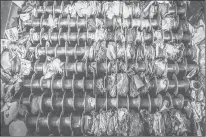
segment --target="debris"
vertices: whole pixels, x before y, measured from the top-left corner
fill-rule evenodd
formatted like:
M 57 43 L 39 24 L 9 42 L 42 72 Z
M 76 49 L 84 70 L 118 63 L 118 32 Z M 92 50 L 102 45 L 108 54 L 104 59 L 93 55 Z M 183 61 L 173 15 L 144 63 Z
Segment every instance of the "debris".
M 40 111 L 40 101 L 41 97 L 39 95 L 38 97 L 34 97 L 32 100 L 31 105 L 31 112 L 34 116 L 35 115 Z
M 184 44 L 183 43 L 177 44 L 166 43 L 165 46 L 165 48 L 164 48 L 166 52 L 169 59 L 177 61 L 182 58 L 184 49 Z
M 193 70 L 187 74 L 187 78 L 190 79 L 197 73 L 197 68 L 193 68 L 195 69 L 191 69 Z
M 119 8 L 121 4 L 123 7 L 123 12 L 124 10 L 123 15 L 124 18 L 128 18 L 130 15 L 129 9 L 125 3 L 123 2 L 117 1 L 113 1 L 115 2 L 104 2 L 103 7 L 103 12 L 105 12 L 107 17 L 107 18 L 112 19 L 114 15 L 115 16 L 121 15 L 120 14 L 120 10 Z
M 108 82 L 107 86 L 110 96 L 115 97 L 116 97 L 117 94 L 121 96 L 125 96 L 127 95 L 129 88 L 128 90 L 129 82 L 128 77 L 126 73 L 118 73 L 117 75 L 115 74 L 110 75 L 108 78 Z
M 26 14 L 20 14 L 20 19 L 25 22 L 26 21 L 30 19 L 31 17 L 29 13 L 24 13 Z
M 56 18 L 54 19 L 51 14 L 50 14 L 48 18 L 48 24 L 51 28 L 52 29 L 56 28 L 57 26 L 57 20 L 59 19 Z
M 45 64 L 43 66 L 44 79 L 48 79 L 50 78 L 54 75 L 58 73 L 61 74 L 63 71 L 63 67 L 64 63 L 59 60 L 61 59 L 57 58 L 52 58 L 48 56 L 47 57 L 47 61 L 49 61 Z
M 15 28 L 12 28 L 5 30 L 5 33 L 8 39 L 8 40 L 13 41 L 18 41 L 18 31 L 17 27 L 13 27 Z
M 11 41 L 7 39 L 1 39 L 1 53 L 2 55 L 3 50 L 8 48 L 10 43 L 11 43 Z
M 152 68 L 153 73 L 154 73 L 158 76 L 166 76 L 167 63 L 166 59 L 160 58 L 155 60 L 154 60 L 152 64 L 153 64 L 153 70 Z
M 159 92 L 160 91 L 162 91 L 166 89 L 168 83 L 166 82 L 168 81 L 166 77 L 161 77 L 163 78 L 157 78 L 157 83 Z
M 31 66 L 31 62 L 25 59 L 21 59 L 21 67 L 20 74 L 25 75 L 29 75 L 32 68 Z
M 198 90 L 200 90 L 202 86 L 200 82 L 199 81 L 191 80 L 190 83 L 190 88 L 197 91 Z
M 175 22 L 175 17 L 173 15 L 170 15 L 166 16 L 166 17 L 162 19 L 162 30 L 167 30 L 168 31 L 174 28 L 175 26 L 176 20 Z
M 165 136 L 165 127 L 163 118 L 161 113 L 158 112 L 154 114 L 153 129 L 156 137 L 157 136 Z
M 125 108 L 121 108 L 117 110 L 117 114 L 119 115 L 117 115 L 118 119 L 118 127 L 117 134 L 121 136 L 127 136 L 127 133 L 129 129 L 129 111 Z
M 205 38 L 205 32 L 204 34 L 205 30 L 205 25 L 202 19 L 200 21 L 199 19 L 198 25 L 193 27 L 193 26 L 189 24 L 189 29 L 192 34 L 192 39 L 193 45 L 197 45 L 201 43 L 199 42 L 202 42 Z
M 110 42 L 108 43 L 107 54 L 107 58 L 110 60 L 115 60 L 117 58 L 116 55 L 116 46 L 114 42 Z
M 130 76 L 133 78 L 131 78 L 130 87 L 130 96 L 132 97 L 136 97 L 140 94 L 139 89 L 143 87 L 144 85 L 143 81 L 141 79 L 138 74 Z
M 86 102 L 85 101 L 86 106 L 85 104 L 86 110 L 89 110 L 89 112 L 95 108 L 95 102 L 96 104 L 95 99 L 96 98 L 93 98 L 87 95 L 85 100 Z
M 129 129 L 128 136 L 138 136 L 143 135 L 144 131 L 144 124 L 141 118 L 140 114 L 133 111 L 132 110 L 129 114 Z
M 97 79 L 96 81 L 95 88 L 97 91 L 95 92 L 100 93 L 102 94 L 105 93 L 104 84 L 104 80 L 102 79 Z
M 190 128 L 190 124 L 191 124 L 189 120 L 190 119 L 187 119 L 185 114 L 182 113 L 178 110 L 171 108 L 173 109 L 170 109 L 166 111 L 162 112 L 164 119 L 165 123 L 166 135 L 168 135 L 173 136 L 171 135 L 176 135 L 180 136 L 185 134 L 191 132 Z
M 26 105 L 20 104 L 18 108 L 18 112 L 21 116 L 25 116 L 26 114 L 27 112 L 28 114 L 28 110 L 26 106 Z
M 163 104 L 159 112 L 165 111 L 165 110 L 169 109 L 170 105 L 169 101 L 166 99 L 164 101 L 163 99 Z
M 7 103 L 8 107 L 8 109 L 4 111 L 4 121 L 5 125 L 8 125 L 17 117 L 18 113 L 18 103 L 17 102 L 13 102 L 11 103 Z
M 28 130 L 24 122 L 20 120 L 15 120 L 17 121 L 13 121 L 9 126 L 9 132 L 10 136 L 26 136 L 28 132 Z

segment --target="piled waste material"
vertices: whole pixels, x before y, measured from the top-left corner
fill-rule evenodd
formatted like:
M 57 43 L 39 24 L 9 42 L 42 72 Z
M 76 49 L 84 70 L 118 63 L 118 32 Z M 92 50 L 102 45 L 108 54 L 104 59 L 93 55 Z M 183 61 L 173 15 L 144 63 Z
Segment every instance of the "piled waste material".
M 1 39 L 1 110 L 2 128 L 1 135 L 21 136 L 62 135 L 76 136 L 80 135 L 99 136 L 153 136 L 205 136 L 205 21 L 199 15 L 197 23 L 193 23 L 197 17 L 185 14 L 191 6 L 189 1 L 134 1 L 130 2 L 124 1 L 34 1 L 17 2 L 12 2 L 18 6 L 18 26 L 5 30 L 5 37 Z

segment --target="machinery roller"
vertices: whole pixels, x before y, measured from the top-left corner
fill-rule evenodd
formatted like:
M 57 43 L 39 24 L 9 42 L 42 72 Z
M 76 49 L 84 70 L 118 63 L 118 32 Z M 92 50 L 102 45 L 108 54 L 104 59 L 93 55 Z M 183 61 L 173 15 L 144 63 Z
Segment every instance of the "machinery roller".
M 70 32 L 70 28 L 67 32 L 62 32 L 62 28 L 59 29 L 59 32 L 54 32 L 50 29 L 47 34 L 44 30 L 43 27 L 40 32 L 36 32 L 32 29 L 29 31 L 31 32 L 24 34 L 30 37 L 30 41 L 33 43 L 39 42 L 41 44 L 43 40 L 46 41 L 53 42 L 57 42 L 60 44 L 60 40 L 66 41 L 70 43 L 72 41 L 77 41 L 78 44 L 80 40 L 88 42 L 89 38 L 92 41 L 105 41 L 103 40 L 110 41 L 118 41 L 130 43 L 148 43 L 152 44 L 157 40 L 162 40 L 165 42 L 184 42 L 189 43 L 191 40 L 191 34 L 187 32 L 182 32 L 162 31 L 158 31 L 158 32 L 153 30 L 149 32 L 146 32 L 145 29 L 141 32 L 140 32 L 135 29 L 131 29 L 135 31 L 135 34 L 129 34 L 129 32 L 126 28 L 123 34 L 125 38 L 125 40 L 120 39 L 117 34 L 116 32 L 102 32 L 101 37 L 95 39 L 95 35 L 100 33 L 99 31 L 91 32 L 79 32 L 79 30 L 76 32 Z M 128 37 L 128 35 L 132 37 L 132 39 Z
M 48 18 L 45 18 L 43 14 L 40 19 L 33 18 L 29 20 L 20 23 L 21 28 L 30 27 L 36 28 L 37 27 L 43 28 L 43 27 L 55 29 L 54 28 L 60 29 L 61 27 L 66 28 L 76 28 L 77 30 L 81 28 L 86 28 L 86 29 L 90 28 L 96 29 L 100 27 L 109 28 L 140 28 L 140 30 L 151 28 L 155 28 L 166 29 L 164 25 L 167 23 L 167 28 L 174 29 L 179 27 L 179 22 L 181 22 L 181 21 L 178 16 L 170 17 L 166 17 L 162 19 L 160 15 L 155 18 L 148 18 L 150 19 L 140 18 L 124 19 L 120 17 L 114 17 L 113 19 L 99 18 L 71 18 L 69 14 L 66 18 L 62 18 L 62 16 L 57 17 L 59 18 L 52 18 L 51 14 Z M 171 20 L 170 24 L 169 25 L 166 21 L 167 19 Z
M 35 73 L 34 73 L 31 79 L 27 79 L 23 80 L 23 87 L 30 88 L 31 92 L 32 93 L 33 93 L 33 89 L 41 89 L 43 92 L 45 88 L 46 89 L 50 89 L 52 94 L 56 92 L 56 90 L 61 90 L 64 92 L 70 91 L 71 90 L 75 95 L 75 90 L 83 90 L 83 92 L 87 92 L 88 90 L 93 91 L 93 95 L 100 95 L 104 93 L 108 93 L 106 92 L 107 86 L 106 88 L 107 83 L 107 79 L 106 75 L 104 79 L 101 78 L 97 79 L 96 80 L 94 75 L 93 80 L 85 80 L 85 78 L 84 76 L 82 80 L 76 80 L 75 78 L 75 74 L 74 74 L 72 79 L 66 79 L 64 75 L 59 79 L 60 78 L 56 79 L 54 74 L 53 78 L 52 76 L 52 79 L 44 79 L 44 76 L 43 76 L 39 79 L 35 79 Z M 177 95 L 179 91 L 183 91 L 185 92 L 189 89 L 190 85 L 190 81 L 186 76 L 184 79 L 180 80 L 177 79 L 176 75 L 173 75 L 172 79 L 165 79 L 166 84 L 164 88 L 162 90 L 162 86 L 160 84 L 160 80 L 162 79 L 158 79 L 155 77 L 151 80 L 151 84 L 148 89 L 150 90 L 151 94 L 155 94 L 156 96 L 159 92 L 163 91 L 167 91 Z M 103 84 L 103 87 L 97 87 L 97 86 L 100 82 L 102 86 Z M 126 95 L 122 95 L 120 96 L 124 96 Z
M 44 14 L 46 13 L 53 14 L 53 16 L 59 14 L 63 16 L 68 16 L 66 15 L 70 14 L 70 10 L 68 10 L 68 7 L 71 8 L 71 4 L 67 4 L 65 5 L 63 1 L 62 1 L 60 5 L 59 4 L 58 6 L 56 1 L 53 2 L 53 5 L 49 6 L 48 3 L 48 1 L 45 1 L 41 7 L 40 4 L 41 3 L 37 3 L 34 11 L 33 14 L 36 18 L 39 14 Z M 169 4 L 160 4 L 163 6 L 166 8 L 167 8 L 167 13 L 170 14 L 175 14 L 182 15 L 186 13 L 187 9 L 187 5 L 185 4 L 182 6 L 178 6 L 175 4 L 172 6 L 167 5 Z M 140 11 L 139 10 L 141 6 L 140 5 L 138 2 L 132 2 L 130 5 L 126 5 L 126 6 L 130 12 L 130 16 L 136 16 L 138 15 Z M 105 15 L 105 11 L 103 9 L 103 2 L 97 2 L 99 3 L 95 3 L 98 10 L 99 11 L 94 11 L 94 12 L 89 14 L 90 16 L 92 15 L 94 16 Z M 154 8 L 154 15 L 158 13 L 159 11 L 160 13 L 162 12 L 158 7 L 158 5 L 155 5 Z M 123 13 L 124 11 L 123 4 L 120 4 L 120 13 Z M 84 14 L 83 12 L 83 16 L 86 16 L 85 12 Z M 112 3 L 111 1 L 110 3 Z
M 107 74 L 124 72 L 126 73 L 127 71 L 131 69 L 136 72 L 150 72 L 148 67 L 149 67 L 147 62 L 143 61 L 141 61 L 134 63 L 128 61 L 119 63 L 117 62 L 107 62 L 109 61 L 103 62 L 79 62 L 77 61 L 73 63 L 71 62 L 66 61 L 65 63 L 64 61 L 63 73 L 64 71 L 67 75 L 68 72 L 75 72 L 76 74 L 81 73 L 85 73 L 87 77 L 88 75 L 88 73 L 92 73 L 95 69 L 95 75 L 97 75 L 100 73 L 105 73 L 107 76 Z M 177 74 L 181 72 L 182 73 L 184 73 L 184 77 L 188 72 L 190 72 L 194 69 L 198 69 L 198 65 L 195 63 L 188 64 L 186 58 L 183 63 L 175 63 L 177 62 L 165 64 L 165 70 L 162 70 L 168 73 L 173 73 Z M 43 71 L 45 65 L 46 67 L 48 63 L 47 61 L 43 63 L 38 60 L 34 63 L 33 68 L 33 69 L 36 74 L 44 72 Z M 151 73 L 155 73 L 158 77 L 159 74 L 155 70 L 157 69 L 153 69 L 151 72 Z M 125 66 L 124 69 L 120 66 Z
M 58 28 L 64 27 L 69 28 L 76 28 L 83 27 L 88 28 L 88 21 L 93 22 L 97 25 L 98 21 L 99 22 L 103 23 L 105 27 L 110 27 L 115 28 L 118 26 L 124 28 L 134 28 L 132 27 L 145 28 L 160 27 L 161 25 L 161 21 L 162 21 L 160 17 L 156 19 L 142 19 L 138 18 L 128 19 L 123 19 L 120 17 L 116 17 L 112 19 L 98 18 L 71 18 L 68 14 L 67 18 L 62 18 L 62 16 L 59 16 L 59 18 L 52 19 L 56 22 L 55 23 L 54 25 Z M 23 22 L 22 23 L 22 28 L 27 27 L 38 27 L 42 28 L 43 27 L 48 27 L 50 28 L 54 27 L 50 25 L 53 25 L 49 23 L 49 18 L 45 19 L 43 14 L 42 17 L 40 19 L 36 19 L 34 18 L 30 20 Z M 176 27 L 178 24 L 179 19 L 178 17 L 175 21 L 174 27 Z M 97 26 L 96 27 L 97 29 Z
M 52 132 L 54 128 L 55 129 L 58 129 L 59 134 L 66 133 L 62 130 L 64 129 L 68 129 L 69 128 L 71 130 L 72 134 L 75 129 L 80 130 L 81 134 L 86 134 L 87 128 L 90 128 L 87 126 L 85 126 L 90 124 L 87 118 L 91 116 L 90 114 L 85 114 L 87 113 L 83 112 L 81 117 L 80 115 L 75 115 L 72 113 L 68 116 L 65 115 L 65 111 L 68 107 L 67 104 L 68 106 L 67 100 L 68 102 L 70 98 L 64 98 L 64 102 L 61 98 L 56 99 L 59 100 L 58 103 L 59 103 L 58 107 L 62 107 L 62 111 L 59 117 L 50 112 L 49 112 L 46 117 L 45 114 L 41 113 L 40 112 L 38 116 L 32 116 L 27 113 L 23 119 L 23 117 L 19 118 L 21 119 L 25 122 L 28 127 L 36 127 L 36 132 L 38 132 L 43 128 L 48 128 L 48 131 Z M 150 98 L 148 95 L 148 99 L 140 99 L 140 96 L 137 100 L 133 99 L 130 99 L 129 101 L 131 105 L 130 108 L 134 107 L 137 108 L 138 106 L 142 109 L 149 109 L 157 107 L 161 107 L 162 103 L 162 98 L 160 95 L 156 98 Z M 176 97 L 173 98 L 168 94 L 171 100 L 170 101 L 170 105 L 172 105 L 176 107 L 182 107 L 184 103 L 184 97 L 180 94 Z M 50 100 L 49 98 L 42 98 L 43 102 Z M 110 100 L 108 97 L 107 99 L 107 103 L 105 104 L 109 105 L 110 104 Z M 85 99 L 86 98 L 79 98 L 75 100 L 81 101 Z M 119 106 L 119 108 L 124 107 L 129 107 L 125 105 L 121 106 L 122 102 Z M 97 101 L 97 107 L 98 105 L 102 107 L 103 104 L 101 104 Z M 83 103 L 78 107 L 80 107 L 84 108 Z M 117 101 L 115 99 L 111 99 L 114 100 L 113 104 Z M 129 100 L 123 99 L 125 100 L 125 104 Z M 102 100 L 100 99 L 102 98 L 98 99 L 97 100 Z M 105 102 L 105 98 L 104 101 L 102 102 Z M 24 103 L 24 102 L 25 101 L 21 102 Z M 150 103 L 147 102 L 150 101 Z
M 68 42 L 65 42 L 65 46 L 63 47 L 58 45 L 57 43 L 55 47 L 49 46 L 51 45 L 47 42 L 44 47 L 39 44 L 35 47 L 31 47 L 31 48 L 35 53 L 35 58 L 38 60 L 40 56 L 44 55 L 49 56 L 53 55 L 56 57 L 62 56 L 69 57 L 73 56 L 76 60 L 79 57 L 84 58 L 84 59 L 89 61 L 93 61 L 97 59 L 96 57 L 98 54 L 98 50 L 96 50 L 92 47 L 88 47 L 86 41 L 83 48 L 83 46 L 78 46 L 77 44 L 73 47 L 69 46 Z M 112 42 L 107 45 L 109 45 L 119 47 L 119 49 L 123 50 L 122 54 L 117 54 L 118 50 L 114 51 L 117 56 L 113 59 L 118 59 L 123 58 L 125 61 L 133 59 L 139 60 L 143 60 L 147 57 L 149 59 L 154 59 L 160 57 L 165 57 L 166 54 L 169 53 L 166 49 L 168 45 L 168 47 L 172 47 L 174 44 L 166 44 L 164 48 L 163 49 L 158 46 L 145 46 L 147 45 L 143 44 L 140 46 L 136 46 L 128 44 L 122 45 L 124 46 L 118 45 L 111 45 L 115 43 Z M 183 43 L 179 43 L 181 44 L 176 44 L 176 45 L 181 47 L 185 49 L 181 50 L 179 55 L 180 56 L 168 58 L 171 60 L 177 61 L 177 60 L 182 58 L 183 57 L 188 57 L 193 60 L 195 58 L 197 50 L 191 47 L 184 47 Z M 110 51 L 105 43 L 104 47 L 102 46 L 98 48 L 104 48 L 104 51 L 103 51 L 106 55 L 107 50 Z M 105 57 L 103 56 L 99 56 L 104 60 L 114 60 L 111 58 Z M 127 55 L 128 53 L 126 52 L 130 52 L 131 56 Z M 98 43 L 96 44 L 100 44 L 102 43 Z
M 122 98 L 118 96 L 116 98 L 112 98 L 107 96 L 103 97 L 99 97 L 95 96 L 96 97 L 91 97 L 86 94 L 86 91 L 84 97 L 77 97 L 77 96 L 73 94 L 73 97 L 68 97 L 65 92 L 63 96 L 64 97 L 57 97 L 53 94 L 49 96 L 48 96 L 45 91 L 41 96 L 34 96 L 36 97 L 40 97 L 40 101 L 38 105 L 40 106 L 38 112 L 44 113 L 48 111 L 48 110 L 52 111 L 59 110 L 59 109 L 63 110 L 67 109 L 69 111 L 80 111 L 84 112 L 84 113 L 93 111 L 97 111 L 101 109 L 105 109 L 106 111 L 110 109 L 117 108 L 124 108 L 138 110 L 142 109 L 146 109 L 151 112 L 154 112 L 162 107 L 162 97 L 159 93 L 156 97 L 152 97 L 148 94 L 144 96 L 139 96 L 135 98 L 129 98 L 127 95 L 127 98 Z M 32 100 L 34 97 L 33 93 L 28 97 L 23 97 L 23 94 L 21 97 L 19 101 L 21 101 L 19 103 L 32 107 L 31 102 L 32 104 Z M 175 98 L 173 102 L 176 102 Z

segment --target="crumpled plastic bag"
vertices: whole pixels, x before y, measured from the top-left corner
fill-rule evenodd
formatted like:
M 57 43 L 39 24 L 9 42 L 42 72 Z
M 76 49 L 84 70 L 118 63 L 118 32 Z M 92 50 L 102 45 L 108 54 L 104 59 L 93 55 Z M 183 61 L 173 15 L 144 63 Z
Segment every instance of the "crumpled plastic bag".
M 31 112 L 34 116 L 36 114 L 40 111 L 40 102 L 41 98 L 42 97 L 38 96 L 36 98 L 35 96 L 32 100 L 31 105 Z
M 198 25 L 194 27 L 190 24 L 188 24 L 189 28 L 189 30 L 192 34 L 192 41 L 194 45 L 198 45 L 201 41 L 205 39 L 205 25 L 202 19 L 200 21 L 199 19 Z
M 155 58 L 155 50 L 153 46 L 145 46 L 145 55 L 144 59 L 146 57 L 150 60 L 154 60 Z
M 26 13 L 24 14 L 20 14 L 20 19 L 24 22 L 30 19 L 31 19 L 30 13 Z
M 116 80 L 116 76 L 117 75 L 113 74 L 109 76 L 107 82 L 107 88 L 109 92 L 110 96 L 115 97 L 116 95 L 116 87 L 115 83 L 116 85 L 115 78 Z
M 21 78 L 20 78 L 15 75 L 12 77 L 10 74 L 6 79 L 5 81 L 4 78 L 2 80 L 2 86 L 3 90 L 1 91 L 2 97 L 1 99 L 5 102 L 10 102 L 12 99 L 18 92 L 22 86 L 22 82 Z M 4 72 L 2 77 L 5 77 L 4 74 L 5 74 Z
M 186 114 L 188 118 L 190 118 L 193 112 L 192 107 L 190 102 L 188 102 L 184 105 L 183 109 Z
M 157 83 L 159 90 L 160 91 L 164 91 L 162 90 L 166 89 L 167 85 L 167 78 L 165 77 L 161 77 L 163 78 L 157 78 Z
M 92 19 L 93 18 L 89 19 L 88 20 L 88 24 L 87 22 L 88 26 L 88 31 L 95 31 L 97 29 L 103 28 L 104 26 L 104 22 L 98 18 Z
M 101 133 L 99 134 L 103 135 L 106 135 L 107 131 L 107 112 L 106 111 L 102 111 L 99 113 L 100 117 L 100 122 L 99 129 Z
M 48 56 L 47 57 L 48 63 L 43 65 L 43 69 L 44 79 L 48 79 L 50 78 L 54 75 L 58 73 L 60 73 L 60 75 L 63 71 L 63 67 L 64 63 L 62 62 L 61 61 L 59 58 L 52 58 Z
M 199 102 L 193 101 L 192 100 L 191 105 L 193 112 L 193 117 L 196 122 L 201 122 L 203 115 L 203 110 L 205 109 L 202 109 L 202 104 Z
M 97 93 L 99 93 L 103 94 L 105 92 L 104 87 L 104 80 L 102 79 L 97 79 L 95 83 L 95 88 L 97 91 Z
M 110 42 L 108 43 L 107 54 L 107 58 L 110 60 L 115 60 L 117 58 L 116 53 L 116 47 L 114 42 Z
M 93 115 L 93 122 L 91 130 L 91 134 L 97 135 L 101 135 L 99 128 L 100 122 L 100 116 L 96 113 L 94 114 Z
M 130 122 L 129 123 L 129 129 L 128 136 L 138 136 L 143 135 L 144 131 L 144 124 L 142 120 L 140 115 L 138 115 L 140 114 L 133 111 L 131 111 L 129 115 Z
M 136 75 L 132 75 L 131 77 L 130 88 L 130 96 L 132 97 L 136 97 L 140 94 L 139 89 L 143 87 L 144 85 L 143 81 L 141 79 L 137 73 Z
M 8 50 L 4 52 L 1 54 L 1 66 L 3 70 L 6 70 L 11 68 L 11 64 L 10 60 L 11 56 Z
M 113 41 L 115 36 L 117 41 L 125 42 L 126 38 L 125 39 L 124 31 L 119 28 L 118 27 L 115 31 L 115 34 L 113 38 L 112 36 Z M 127 34 L 127 36 L 128 36 L 128 35 Z
M 124 45 L 126 46 L 124 48 L 124 46 L 119 44 L 118 42 L 117 44 L 114 42 L 110 42 L 108 43 L 107 52 L 107 58 L 110 60 L 114 60 L 118 58 L 125 59 L 125 54 L 127 55 L 127 59 L 134 59 L 135 57 L 135 47 L 131 44 Z M 126 50 L 126 54 L 125 52 Z
M 28 131 L 28 130 L 25 123 L 24 122 L 20 120 L 15 120 L 17 121 L 13 121 L 9 126 L 9 132 L 10 136 L 26 136 Z
M 118 1 L 114 1 L 112 2 L 104 2 L 103 5 L 103 12 L 105 12 L 107 17 L 107 18 L 111 19 L 115 16 L 119 16 L 120 14 L 120 5 L 122 5 L 121 8 L 123 5 L 123 18 L 127 18 L 129 17 L 131 12 L 129 11 L 129 7 L 123 2 Z
M 161 113 L 157 112 L 154 114 L 153 129 L 156 137 L 157 136 L 165 136 L 165 127 L 163 118 Z
M 180 135 L 185 133 L 183 132 L 188 132 L 190 127 L 188 124 L 190 124 L 190 121 L 182 114 L 177 112 L 176 111 L 175 116 L 179 121 L 180 123 L 178 129 L 177 135 Z M 176 127 L 175 128 L 176 130 Z
M 101 40 L 102 41 L 106 40 L 107 34 L 107 30 L 103 28 L 99 28 L 101 29 L 96 29 L 95 37 L 95 41 L 97 41 Z
M 198 79 L 202 84 L 205 90 L 205 40 L 203 41 L 199 44 L 200 53 L 199 58 L 200 59 L 198 63 L 199 63 L 200 68 L 198 74 Z
M 4 70 L 12 70 L 11 61 L 14 61 L 15 62 L 15 66 L 13 66 L 14 69 L 17 65 L 18 66 L 18 70 L 14 70 L 16 71 L 18 75 L 22 75 L 20 77 L 25 75 L 29 75 L 32 68 L 31 66 L 31 62 L 26 59 L 25 59 L 27 52 L 26 47 L 25 49 L 24 45 L 10 44 L 10 45 L 7 51 L 4 52 L 1 57 L 1 62 L 2 60 L 1 66 L 2 66 Z
M 16 120 L 16 118 L 18 114 L 18 103 L 17 102 L 13 102 L 11 103 L 7 103 L 7 107 L 8 107 L 4 112 L 4 121 L 5 125 L 9 125 L 15 118 Z
M 27 112 L 28 114 L 28 110 L 26 106 L 27 105 L 21 104 L 20 104 L 18 108 L 18 111 L 21 116 L 25 116 L 26 114 Z
M 129 113 L 128 109 L 124 108 L 121 108 L 117 110 L 117 115 L 118 113 L 117 117 L 118 115 L 118 127 L 117 134 L 121 136 L 125 136 L 129 135 L 127 133 L 130 127 L 129 126 Z
M 164 48 L 165 52 L 166 50 L 167 56 L 169 59 L 178 61 L 182 58 L 184 49 L 184 45 L 181 43 L 182 44 L 177 44 L 173 45 L 169 43 L 166 43 Z
M 57 27 L 57 24 L 58 18 L 56 18 L 54 19 L 51 14 L 50 14 L 48 18 L 48 25 L 49 25 L 51 29 L 53 29 Z
M 201 90 L 191 90 L 190 97 L 194 100 L 200 102 L 204 100 L 204 94 L 203 90 L 199 89 Z
M 87 59 L 91 61 L 94 60 L 99 61 L 97 62 L 102 61 L 106 60 L 106 49 L 107 51 L 106 46 L 106 42 L 104 41 L 100 42 L 99 40 L 98 42 L 94 42 L 91 47 L 87 49 L 82 60 L 84 61 L 88 60 Z
M 166 73 L 167 65 L 167 60 L 166 60 L 162 58 L 159 58 L 153 61 L 153 67 L 152 72 L 156 74 L 158 76 L 166 76 L 167 71 Z
M 96 104 L 95 99 L 96 98 L 93 98 L 87 95 L 86 97 L 85 104 L 86 104 L 85 107 L 86 105 L 86 110 L 92 111 L 95 107 L 95 102 Z
M 175 22 L 175 17 L 173 15 L 170 15 L 166 16 L 166 17 L 162 19 L 162 30 L 168 31 L 174 28 L 175 26 L 176 20 Z
M 92 134 L 90 131 L 92 127 L 93 121 L 92 116 L 88 115 L 85 115 L 84 118 L 85 123 L 84 124 L 84 129 L 85 133 L 90 134 Z
M 154 18 L 154 17 L 157 13 L 158 9 L 156 5 L 151 5 L 151 3 L 150 3 L 146 6 L 148 7 L 145 7 L 142 13 L 144 15 L 141 17 L 145 17 Z
M 27 45 L 31 44 L 30 45 L 32 44 L 29 42 L 30 35 L 29 34 L 24 36 L 22 36 L 19 40 L 18 38 L 18 43 L 19 45 L 23 45 L 23 44 L 27 43 Z
M 76 17 L 76 13 L 79 17 L 89 16 L 99 14 L 101 7 L 100 8 L 100 3 L 97 1 L 78 1 L 76 2 L 71 5 L 70 4 L 66 6 L 66 8 L 64 10 L 65 13 L 70 13 L 71 17 Z
M 99 61 L 103 61 L 106 60 L 106 49 L 107 51 L 106 47 L 106 43 L 104 40 L 103 42 L 99 42 L 101 43 L 97 42 L 94 48 L 95 50 L 95 54 L 94 52 L 95 56 L 95 60 Z
M 164 3 L 159 3 L 159 6 L 158 4 L 160 12 L 163 17 L 165 17 L 168 13 L 168 9 L 169 5 Z M 163 0 L 162 2 L 164 2 Z
M 126 96 L 129 90 L 128 85 L 129 87 L 129 81 L 128 77 L 126 73 L 120 73 L 116 74 L 113 74 L 108 77 L 108 82 L 107 86 L 109 91 L 110 96 L 112 97 L 116 97 L 117 94 L 121 96 Z
M 168 109 L 167 111 L 163 111 L 162 113 L 164 118 L 165 123 L 166 135 L 170 136 L 175 135 L 179 135 L 177 136 L 184 135 L 188 132 L 192 132 L 190 130 L 190 124 L 191 124 L 189 119 L 187 119 L 186 114 L 183 113 L 178 110 L 171 108 L 173 109 Z
M 170 108 L 170 104 L 168 100 L 166 99 L 164 99 L 160 110 L 159 112 L 165 111 L 166 110 Z
M 88 33 L 88 38 L 90 41 L 99 42 L 97 41 L 102 41 L 106 40 L 107 34 L 107 30 L 103 28 L 99 28 L 98 30 L 97 28 L 95 32 L 92 32 Z
M 126 38 L 127 36 L 127 40 L 129 43 L 133 43 L 135 41 L 136 37 L 136 31 L 134 29 L 130 28 L 129 27 L 127 34 Z
M 117 113 L 113 112 L 115 111 L 110 110 L 108 111 L 107 112 L 107 135 L 110 136 L 115 135 L 115 132 L 117 124 Z

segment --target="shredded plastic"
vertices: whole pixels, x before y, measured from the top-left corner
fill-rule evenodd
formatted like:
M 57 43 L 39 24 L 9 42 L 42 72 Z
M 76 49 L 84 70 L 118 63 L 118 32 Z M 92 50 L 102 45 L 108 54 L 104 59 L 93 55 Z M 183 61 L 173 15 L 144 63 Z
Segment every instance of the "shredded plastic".
M 48 56 L 47 55 L 47 59 L 48 63 L 44 64 L 43 67 L 44 79 L 48 79 L 52 77 L 54 75 L 58 73 L 60 74 L 63 73 L 63 66 L 64 64 L 65 63 L 61 62 L 59 58 L 52 58 Z

